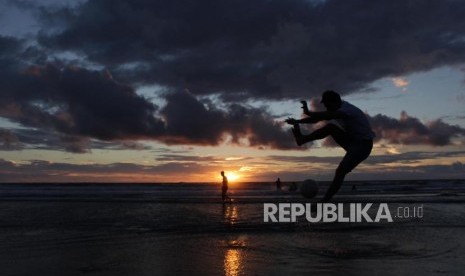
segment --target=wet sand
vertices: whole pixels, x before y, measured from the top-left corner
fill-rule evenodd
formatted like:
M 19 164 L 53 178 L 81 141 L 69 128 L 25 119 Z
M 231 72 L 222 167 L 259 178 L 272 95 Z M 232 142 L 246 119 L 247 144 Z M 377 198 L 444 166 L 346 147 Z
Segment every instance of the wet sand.
M 98 197 L 89 197 L 98 193 L 92 189 L 87 193 L 66 191 L 70 196 L 52 195 L 48 187 L 47 192 L 41 191 L 26 196 L 18 191 L 0 193 L 0 259 L 1 275 L 284 275 L 463 275 L 465 250 L 465 222 L 464 195 L 456 191 L 452 194 L 412 194 L 408 196 L 345 195 L 338 197 L 341 202 L 362 201 L 387 202 L 393 211 L 399 206 L 424 206 L 424 216 L 420 219 L 395 219 L 393 223 L 310 223 L 304 220 L 294 223 L 264 223 L 263 218 L 263 202 L 283 202 L 283 195 L 267 192 L 265 198 L 246 194 L 235 203 L 224 205 L 208 196 L 204 198 L 188 194 L 177 200 L 167 200 L 167 196 L 147 198 L 149 192 L 128 196 L 127 192 Z M 297 202 L 302 201 L 299 195 L 288 197 L 285 201 Z M 154 195 L 164 194 L 157 191 Z

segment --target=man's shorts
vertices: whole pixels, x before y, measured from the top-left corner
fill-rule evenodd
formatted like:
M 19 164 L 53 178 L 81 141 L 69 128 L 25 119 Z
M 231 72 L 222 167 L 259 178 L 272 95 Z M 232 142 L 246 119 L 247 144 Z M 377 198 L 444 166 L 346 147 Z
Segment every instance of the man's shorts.
M 346 174 L 350 172 L 359 164 L 363 161 L 370 155 L 373 145 L 373 140 L 352 140 L 348 148 L 344 157 L 340 163 L 337 170 L 346 173 Z

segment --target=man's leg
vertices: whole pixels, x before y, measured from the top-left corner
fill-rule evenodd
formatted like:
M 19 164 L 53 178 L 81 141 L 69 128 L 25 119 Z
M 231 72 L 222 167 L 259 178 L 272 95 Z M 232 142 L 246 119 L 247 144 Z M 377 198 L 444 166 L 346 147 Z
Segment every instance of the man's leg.
M 344 130 L 333 124 L 330 123 L 308 135 L 302 135 L 298 123 L 292 130 L 297 143 L 299 146 L 308 142 L 325 138 L 325 137 L 330 136 L 343 148 L 347 151 L 346 154 L 336 170 L 333 180 L 322 201 L 325 202 L 329 201 L 332 197 L 340 188 L 344 180 L 345 176 L 361 162 L 368 157 L 371 151 L 372 144 L 370 145 L 365 145 L 360 148 L 358 147 L 349 150 L 350 140 Z
M 327 202 L 331 199 L 333 195 L 337 193 L 337 192 L 340 188 L 344 180 L 344 179 L 348 172 L 346 172 L 339 167 L 336 170 L 336 172 L 332 182 L 325 195 L 322 200 L 322 202 Z
M 325 137 L 330 136 L 343 148 L 347 150 L 349 144 L 349 140 L 344 130 L 333 124 L 329 123 L 321 128 L 316 130 L 310 134 L 306 135 L 301 135 L 300 127 L 297 123 L 292 129 L 296 142 L 299 146 L 308 142 L 309 142 L 325 138 Z
M 305 143 L 316 140 L 322 139 L 326 137 L 330 136 L 343 148 L 347 151 L 350 141 L 346 134 L 344 130 L 337 126 L 330 123 L 308 135 L 302 135 L 300 129 L 299 125 L 294 126 L 292 130 L 294 134 L 296 141 L 299 146 Z M 344 167 L 340 165 L 336 171 L 333 181 L 322 201 L 326 202 L 338 191 L 342 184 L 347 173 L 344 169 Z
M 370 155 L 373 146 L 372 141 L 367 141 L 363 142 L 360 142 L 353 145 L 350 148 L 346 153 L 346 154 L 336 170 L 334 178 L 331 184 L 321 202 L 328 202 L 332 197 L 340 188 L 343 182 L 346 175 L 350 172 Z

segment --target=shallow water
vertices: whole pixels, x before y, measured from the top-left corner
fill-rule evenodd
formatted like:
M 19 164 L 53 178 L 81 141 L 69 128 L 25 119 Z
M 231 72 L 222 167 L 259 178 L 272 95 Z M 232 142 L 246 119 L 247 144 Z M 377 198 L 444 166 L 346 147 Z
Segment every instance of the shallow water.
M 462 275 L 465 268 L 463 261 L 465 254 L 465 217 L 463 183 L 445 181 L 416 183 L 375 183 L 370 187 L 359 184 L 357 191 L 343 190 L 338 199 L 343 202 L 387 202 L 393 212 L 399 207 L 424 206 L 423 218 L 396 219 L 391 223 L 310 223 L 303 219 L 295 223 L 264 223 L 263 218 L 263 202 L 306 202 L 297 194 L 274 192 L 272 184 L 245 185 L 232 191 L 237 202 L 223 205 L 217 200 L 219 193 L 217 186 L 184 184 L 175 186 L 86 185 L 0 185 L 0 263 L 3 275 L 248 275 L 307 275 L 313 273 L 317 275 L 415 275 Z

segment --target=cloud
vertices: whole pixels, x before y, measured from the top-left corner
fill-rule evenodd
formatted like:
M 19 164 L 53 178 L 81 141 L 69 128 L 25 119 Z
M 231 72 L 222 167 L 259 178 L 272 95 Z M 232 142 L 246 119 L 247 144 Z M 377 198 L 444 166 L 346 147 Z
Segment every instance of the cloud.
M 0 90 L 0 115 L 4 117 L 28 126 L 54 129 L 64 134 L 89 136 L 105 140 L 133 137 L 138 138 L 149 136 L 159 132 L 163 129 L 163 122 L 154 118 L 153 113 L 157 110 L 155 106 L 137 95 L 131 87 L 119 84 L 97 72 L 73 67 L 68 67 L 61 70 L 51 64 L 43 67 L 32 66 L 17 74 L 11 74 L 13 84 Z
M 349 177 L 349 180 L 361 179 L 366 180 L 378 179 L 389 180 L 406 180 L 429 179 L 463 179 L 463 171 L 465 168 L 465 164 L 458 162 L 453 162 L 449 164 L 433 165 L 395 166 L 396 167 L 367 169 L 363 172 L 359 171 L 355 171 L 354 175 Z
M 395 77 L 397 78 L 392 78 L 392 81 L 395 86 L 399 88 L 402 88 L 403 91 L 406 91 L 409 84 L 409 81 L 407 79 L 400 77 Z
M 102 150 L 149 150 L 151 147 L 139 142 L 127 140 L 117 141 L 102 141 L 83 136 L 74 136 L 62 134 L 57 132 L 48 130 L 24 128 L 18 129 L 4 129 L 0 128 L 0 150 L 7 151 L 34 149 L 39 150 L 49 150 L 64 151 L 74 153 L 90 153 L 93 149 Z
M 383 77 L 404 75 L 412 72 L 428 70 L 439 66 L 456 64 L 465 62 L 465 43 L 462 39 L 465 33 L 465 6 L 459 1 L 448 0 L 414 1 L 344 1 L 338 0 L 316 1 L 301 0 L 279 1 L 260 0 L 256 1 L 239 0 L 233 3 L 227 0 L 192 2 L 174 0 L 169 2 L 144 0 L 136 1 L 119 0 L 109 1 L 86 1 L 74 8 L 41 9 L 44 29 L 56 25 L 57 20 L 63 22 L 61 31 L 49 32 L 43 31 L 39 37 L 40 45 L 53 52 L 68 51 L 82 54 L 90 61 L 110 68 L 115 78 L 133 83 L 156 84 L 176 90 L 188 89 L 196 95 L 218 93 L 226 100 L 236 100 L 245 98 L 280 99 L 319 96 L 322 90 L 335 89 L 345 94 L 362 91 L 370 91 L 370 83 Z
M 450 158 L 465 157 L 465 151 L 430 152 L 415 151 L 413 152 L 408 152 L 396 154 L 371 155 L 362 163 L 364 164 L 375 165 L 393 163 L 399 163 L 410 164 L 425 160 L 433 160 L 439 158 Z M 300 164 L 304 163 L 326 165 L 337 165 L 342 160 L 342 156 L 319 157 L 317 156 L 287 156 L 273 155 L 267 157 L 266 160 Z
M 117 82 L 105 71 L 101 72 L 74 66 L 59 67 L 55 64 L 48 63 L 44 66 L 20 64 L 4 69 L 5 77 L 0 80 L 0 116 L 27 127 L 37 128 L 57 135 L 70 147 L 65 150 L 73 152 L 87 152 L 90 138 L 106 141 L 125 140 L 157 140 L 167 144 L 216 145 L 227 142 L 255 147 L 288 148 L 293 147 L 288 134 L 282 129 L 283 123 L 274 120 L 273 116 L 264 108 L 256 108 L 240 104 L 228 104 L 226 110 L 217 108 L 213 102 L 199 99 L 191 93 L 184 91 L 164 94 L 166 105 L 161 109 L 145 98 L 136 94 L 133 87 Z
M 283 122 L 276 121 L 266 108 L 258 108 L 236 103 L 225 103 L 220 109 L 215 102 L 207 99 L 201 99 L 188 91 L 167 92 L 163 97 L 167 104 L 160 108 L 141 96 L 137 95 L 131 86 L 122 84 L 109 77 L 107 73 L 69 66 L 61 69 L 51 63 L 45 66 L 29 66 L 18 69 L 5 70 L 7 78 L 0 81 L 0 115 L 24 126 L 38 128 L 56 135 L 61 140 L 58 144 L 65 147 L 67 151 L 79 153 L 89 152 L 90 138 L 104 141 L 133 140 L 156 140 L 167 144 L 206 145 L 218 145 L 226 142 L 245 146 L 284 149 L 296 149 L 290 134 L 284 130 Z M 384 140 L 394 144 L 423 144 L 439 146 L 450 145 L 456 140 L 463 142 L 465 130 L 459 126 L 450 125 L 439 119 L 424 123 L 403 111 L 399 120 L 379 114 L 370 118 L 372 126 L 377 135 L 377 140 Z M 18 148 L 19 144 L 13 145 L 14 137 L 4 133 L 4 148 Z M 335 146 L 329 140 L 325 140 L 323 146 Z M 134 144 L 128 147 L 136 148 L 142 146 Z
M 215 162 L 221 162 L 225 160 L 214 156 L 196 156 L 188 155 L 168 154 L 164 154 L 159 156 L 158 155 L 155 159 L 156 161 L 171 162 L 175 161 L 178 162 L 210 162 L 208 163 Z
M 465 129 L 460 126 L 448 124 L 440 119 L 432 120 L 433 121 L 423 122 L 416 118 L 409 115 L 404 111 L 402 111 L 399 119 L 393 118 L 382 114 L 378 114 L 374 116 L 367 115 L 369 119 L 372 128 L 376 135 L 375 142 L 380 142 L 384 141 L 390 144 L 417 145 L 446 146 L 458 144 L 462 145 L 465 144 Z M 327 147 L 337 147 L 339 146 L 330 136 L 322 141 L 322 146 Z
M 22 42 L 18 39 L 11 37 L 4 36 L 0 36 L 0 57 L 4 59 L 11 56 L 11 55 L 15 55 L 17 52 L 19 47 L 22 47 Z
M 54 162 L 50 162 L 42 160 L 31 160 L 27 162 L 16 163 L 8 160 L 0 159 L 0 166 L 2 169 L 0 176 L 0 182 L 59 182 L 63 183 L 76 182 L 131 182 L 129 183 L 164 181 L 172 182 L 181 181 L 192 181 L 191 176 L 201 175 L 206 182 L 215 181 L 217 174 L 212 175 L 212 172 L 218 172 L 224 169 L 220 166 L 208 164 L 205 165 L 192 162 L 170 162 L 157 165 L 145 165 L 129 163 L 89 164 L 77 164 Z M 212 179 L 204 178 L 211 175 Z
M 224 102 L 219 108 L 214 101 L 197 96 L 195 91 L 182 89 L 177 85 L 173 85 L 161 96 L 167 103 L 161 108 L 135 92 L 135 85 L 121 82 L 119 78 L 112 76 L 108 70 L 98 71 L 56 62 L 39 65 L 33 62 L 41 59 L 39 48 L 27 47 L 24 41 L 18 39 L 0 36 L 0 59 L 3 63 L 0 82 L 0 116 L 28 127 L 37 128 L 57 135 L 60 147 L 64 147 L 66 151 L 81 153 L 88 152 L 94 144 L 90 139 L 110 141 L 156 140 L 169 145 L 177 144 L 192 145 L 216 145 L 227 143 L 260 148 L 296 149 L 291 136 L 267 109 L 249 106 L 242 102 Z M 424 123 L 404 112 L 399 120 L 380 114 L 370 118 L 378 140 L 383 139 L 395 144 L 424 144 L 441 146 L 451 144 L 458 139 L 463 144 L 464 129 L 458 126 L 450 125 L 440 120 Z M 4 132 L 3 149 L 11 149 L 25 146 L 20 144 L 13 144 L 14 136 L 8 137 Z M 295 26 L 283 33 L 287 35 L 303 30 Z M 255 89 L 239 92 L 257 96 Z M 104 2 L 95 1 L 96 7 L 104 4 Z M 221 83 L 227 84 L 230 77 L 226 77 Z M 256 43 L 262 47 L 267 44 L 262 41 Z M 143 146 L 135 144 L 127 146 L 135 148 Z M 199 66 L 200 72 L 203 67 L 194 62 L 192 66 Z M 325 140 L 324 146 L 334 145 Z M 284 27 L 278 24 L 276 31 Z M 169 59 L 161 64 L 170 63 Z M 209 81 L 203 82 L 208 87 Z M 278 49 L 285 49 L 284 45 Z M 278 76 L 271 79 L 277 80 Z
M 397 87 L 405 87 L 409 85 L 409 82 L 404 78 L 398 77 L 396 78 L 392 78 L 392 80 L 393 84 Z
M 465 129 L 457 125 L 451 125 L 446 123 L 439 119 L 431 121 L 423 124 L 419 119 L 409 116 L 404 110 L 401 114 L 400 119 L 396 119 L 380 114 L 374 116 L 370 118 L 371 125 L 376 134 L 376 140 L 385 140 L 393 144 L 417 145 L 422 144 L 437 146 L 443 146 L 453 144 L 453 139 L 459 139 L 463 145 L 465 134 Z
M 197 181 L 202 178 L 204 182 L 212 182 L 217 180 L 218 172 L 224 169 L 223 165 L 209 162 L 169 162 L 156 165 L 146 165 L 126 163 L 94 164 L 80 164 L 58 163 L 41 160 L 31 160 L 27 162 L 16 163 L 8 160 L 0 159 L 0 167 L 3 171 L 0 175 L 0 182 L 59 182 L 63 183 L 76 182 L 147 182 L 166 181 L 170 182 L 185 181 Z M 418 165 L 405 163 L 398 166 L 382 167 L 371 164 L 364 164 L 348 176 L 348 180 L 359 180 L 382 179 L 386 180 L 401 179 L 462 179 L 465 166 L 462 162 L 453 162 L 442 165 Z M 326 165 L 321 169 L 310 168 L 302 171 L 285 169 L 279 170 L 254 172 L 254 178 L 263 181 L 270 181 L 280 177 L 282 181 L 299 181 L 310 177 L 319 180 L 329 180 L 333 177 L 334 171 Z
M 434 160 L 438 158 L 450 158 L 465 157 L 465 151 L 458 151 L 436 152 L 423 152 L 410 152 L 395 154 L 378 155 L 370 156 L 364 163 L 372 165 L 380 164 L 397 163 L 409 164 L 418 162 L 424 160 Z
M 428 152 L 416 151 L 414 152 L 407 152 L 399 154 L 371 155 L 348 176 L 347 180 L 369 180 L 380 179 L 387 180 L 410 179 L 450 179 L 448 178 L 463 179 L 463 159 L 465 156 L 465 151 Z M 257 173 L 254 177 L 265 180 L 271 177 L 281 177 L 282 180 L 287 181 L 303 180 L 309 178 L 321 180 L 331 180 L 334 175 L 334 171 L 341 160 L 342 156 L 319 157 L 317 156 L 301 156 L 271 155 L 266 158 L 265 161 L 279 162 L 283 168 L 287 168 L 286 163 L 292 164 L 293 170 L 287 169 L 279 170 L 279 169 L 266 173 Z M 442 161 L 440 165 L 434 164 L 439 157 Z
M 237 104 L 231 104 L 227 105 L 225 110 L 217 108 L 213 102 L 209 101 L 202 102 L 189 92 L 183 91 L 166 95 L 167 105 L 159 111 L 166 121 L 166 136 L 161 139 L 168 144 L 177 144 L 181 143 L 188 144 L 215 145 L 227 141 L 229 138 L 231 143 L 254 147 L 260 147 L 264 146 L 281 149 L 296 148 L 289 133 L 284 131 L 282 122 L 275 121 L 266 109 Z
M 9 150 L 17 150 L 22 149 L 23 146 L 16 135 L 11 131 L 7 129 L 0 129 L 0 150 L 8 151 Z
M 462 94 L 458 94 L 456 97 L 456 101 L 461 103 L 465 103 L 465 93 L 460 93 Z

